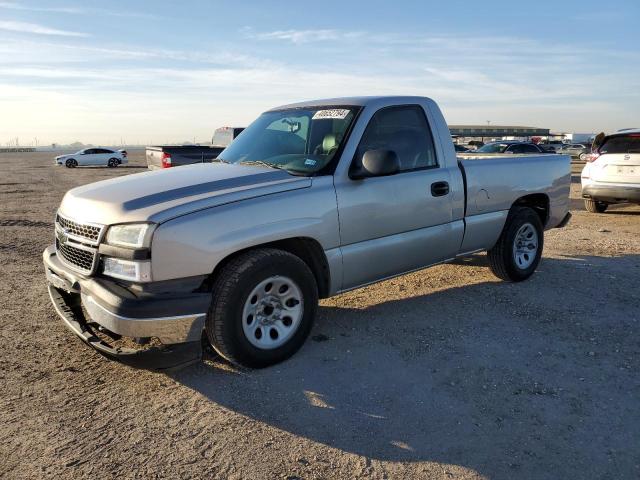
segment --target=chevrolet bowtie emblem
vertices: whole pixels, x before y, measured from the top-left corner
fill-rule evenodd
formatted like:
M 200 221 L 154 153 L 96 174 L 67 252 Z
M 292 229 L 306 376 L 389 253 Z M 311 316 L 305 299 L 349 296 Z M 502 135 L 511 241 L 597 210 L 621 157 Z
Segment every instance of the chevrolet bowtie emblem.
M 68 238 L 66 230 L 62 230 L 64 231 L 58 231 L 57 234 L 57 238 L 60 244 L 61 245 L 65 245 L 68 239 Z

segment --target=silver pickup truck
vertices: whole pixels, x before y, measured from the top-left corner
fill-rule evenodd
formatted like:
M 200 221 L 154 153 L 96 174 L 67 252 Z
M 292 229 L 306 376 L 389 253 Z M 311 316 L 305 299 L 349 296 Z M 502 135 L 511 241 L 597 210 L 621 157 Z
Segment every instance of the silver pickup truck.
M 197 361 L 208 342 L 223 357 L 242 366 L 262 367 L 281 361 L 298 351 L 311 330 L 319 299 L 486 249 L 491 270 L 505 281 L 522 281 L 534 273 L 542 255 L 544 230 L 564 226 L 569 219 L 570 158 L 562 155 L 521 155 L 457 158 L 446 123 L 435 101 L 421 97 L 370 97 L 312 101 L 279 107 L 264 113 L 211 164 L 193 165 L 174 170 L 148 172 L 102 181 L 70 190 L 60 204 L 55 223 L 55 242 L 43 254 L 50 295 L 57 312 L 72 331 L 103 354 L 133 365 L 161 368 Z

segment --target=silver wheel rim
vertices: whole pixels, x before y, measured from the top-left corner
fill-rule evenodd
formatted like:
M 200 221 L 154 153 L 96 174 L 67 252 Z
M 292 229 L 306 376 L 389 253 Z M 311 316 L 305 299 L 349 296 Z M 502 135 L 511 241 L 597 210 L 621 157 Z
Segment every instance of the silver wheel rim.
M 243 331 L 248 341 L 254 346 L 261 349 L 275 349 L 285 344 L 295 333 L 299 327 L 303 315 L 304 307 L 302 292 L 296 283 L 288 277 L 280 276 L 272 276 L 255 286 L 245 301 L 242 320 Z
M 532 265 L 537 255 L 538 247 L 538 235 L 534 226 L 529 223 L 524 223 L 518 230 L 515 236 L 513 247 L 513 254 L 515 263 L 518 268 L 523 270 L 526 269 Z

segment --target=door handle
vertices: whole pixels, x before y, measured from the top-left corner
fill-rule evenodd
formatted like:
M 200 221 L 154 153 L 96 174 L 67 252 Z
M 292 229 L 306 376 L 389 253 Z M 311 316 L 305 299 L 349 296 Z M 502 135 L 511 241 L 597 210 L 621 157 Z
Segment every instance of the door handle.
M 449 183 L 445 181 L 441 181 L 439 182 L 435 182 L 431 184 L 431 192 L 432 196 L 436 197 L 440 196 L 444 196 L 448 194 L 450 190 L 449 185 Z

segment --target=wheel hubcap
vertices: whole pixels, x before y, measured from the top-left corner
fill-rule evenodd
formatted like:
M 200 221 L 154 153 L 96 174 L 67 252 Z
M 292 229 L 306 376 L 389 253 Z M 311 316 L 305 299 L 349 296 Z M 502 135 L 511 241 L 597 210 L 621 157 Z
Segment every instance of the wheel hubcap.
M 525 269 L 531 266 L 536 257 L 538 249 L 538 235 L 534 226 L 529 223 L 525 223 L 520 227 L 515 236 L 513 248 L 513 254 L 516 265 L 519 269 Z
M 245 302 L 242 321 L 243 331 L 248 341 L 257 348 L 264 349 L 273 349 L 281 346 L 289 340 L 297 330 L 303 315 L 303 299 L 301 290 L 294 281 L 287 277 L 279 276 L 272 276 L 256 285 L 249 295 Z

